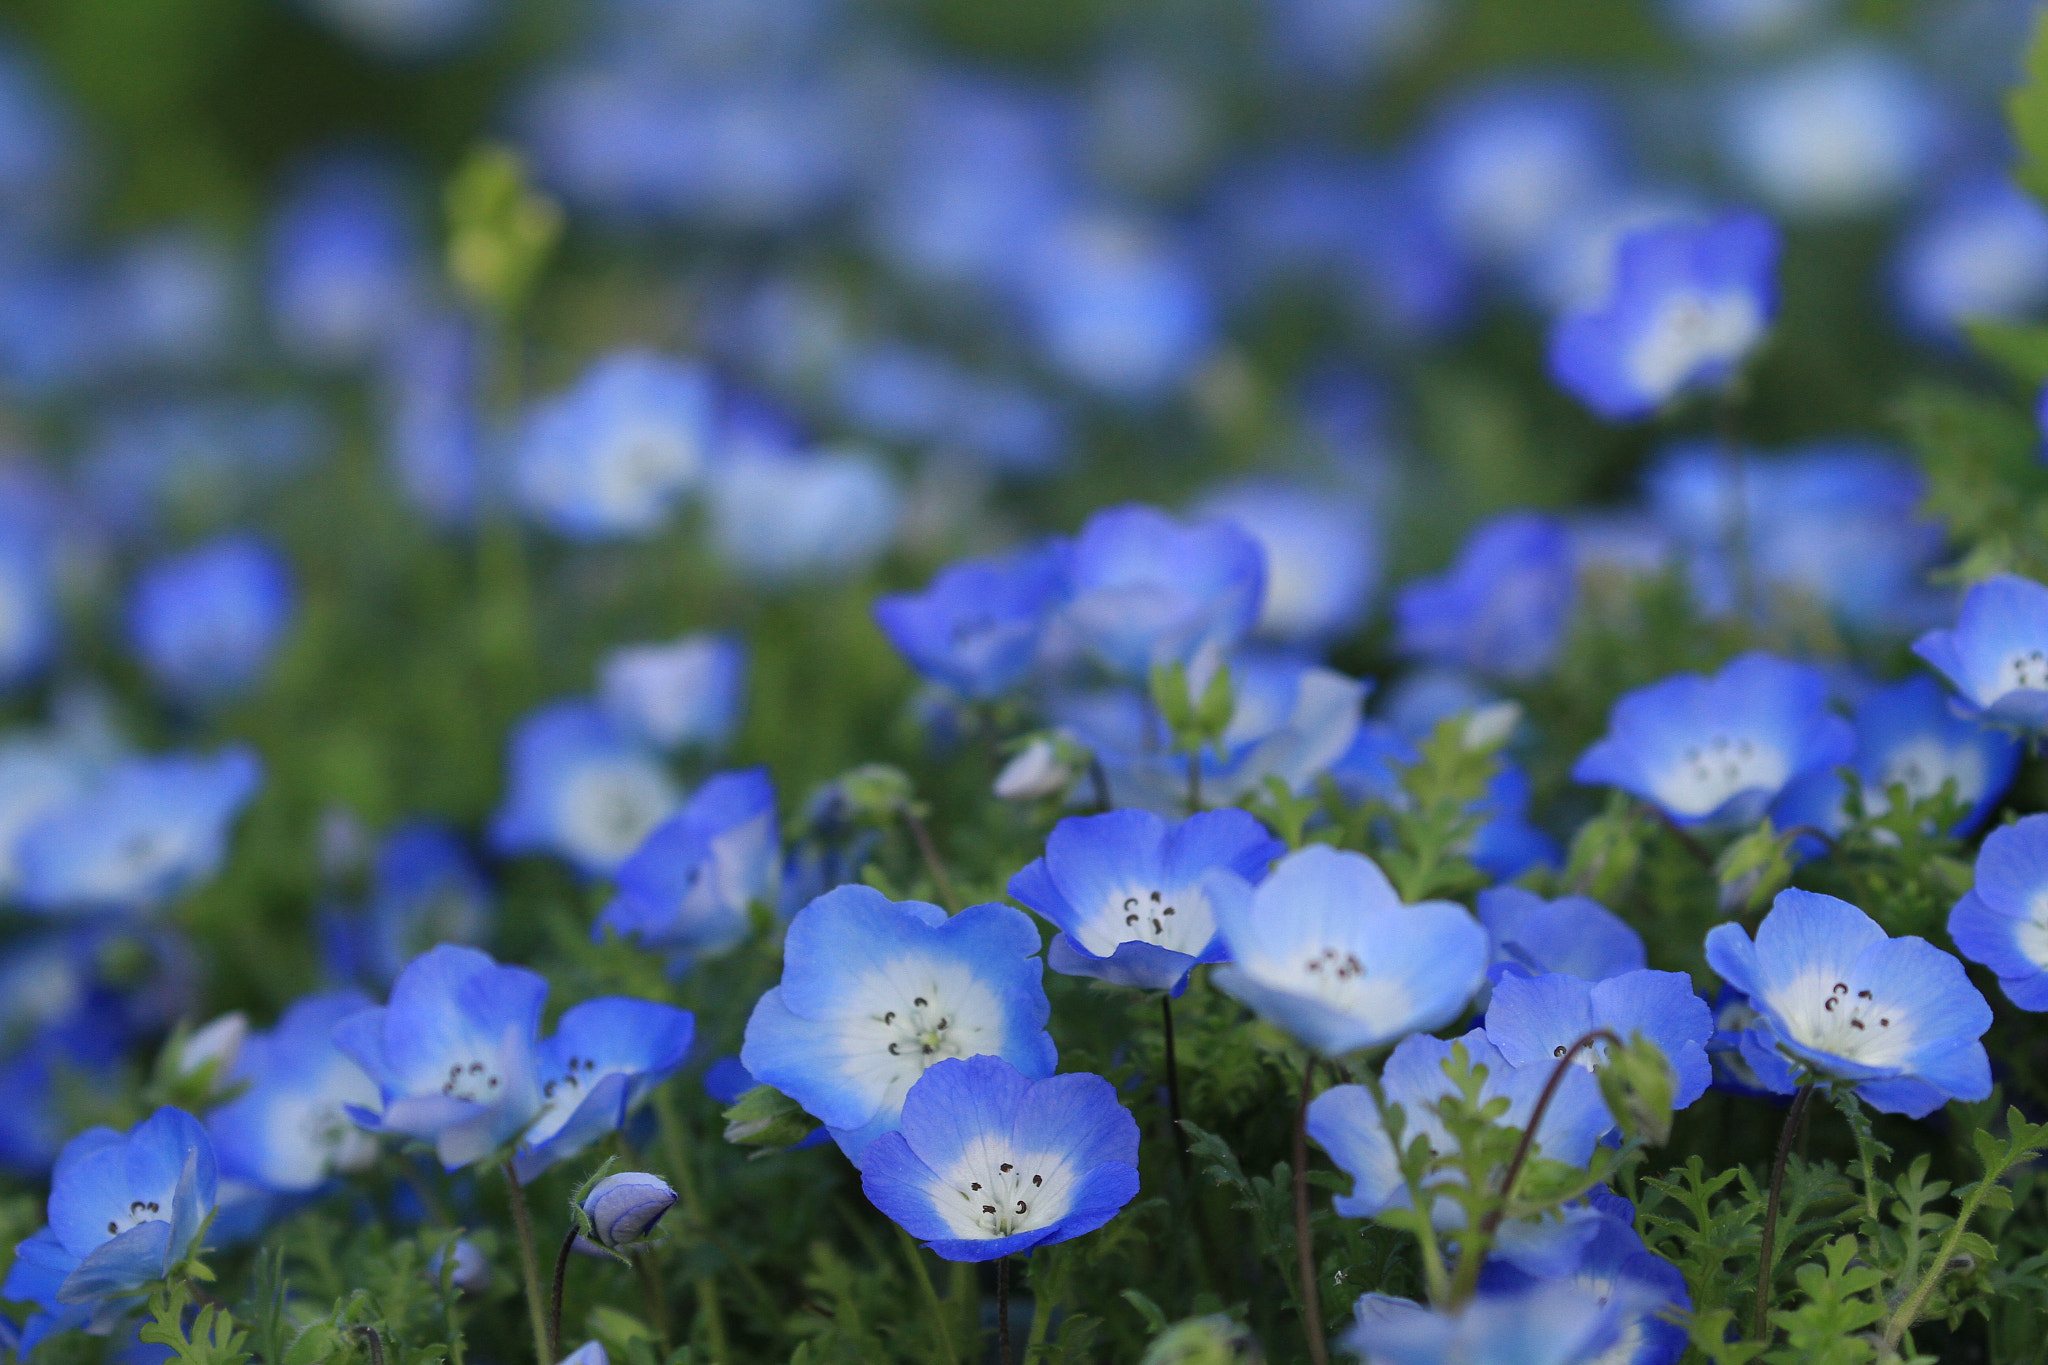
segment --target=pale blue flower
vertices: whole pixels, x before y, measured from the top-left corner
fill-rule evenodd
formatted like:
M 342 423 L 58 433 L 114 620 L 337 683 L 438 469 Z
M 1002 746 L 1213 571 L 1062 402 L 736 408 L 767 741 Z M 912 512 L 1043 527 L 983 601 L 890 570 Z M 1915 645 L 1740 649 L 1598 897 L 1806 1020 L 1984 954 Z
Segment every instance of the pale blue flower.
M 729 736 L 737 721 L 744 696 L 747 654 L 744 645 L 732 635 L 698 631 L 664 644 L 639 644 L 617 647 L 600 663 L 600 703 L 615 722 L 664 750 L 720 747 Z
M 569 391 L 538 404 L 527 414 L 514 456 L 514 481 L 522 508 L 559 534 L 581 540 L 648 537 L 670 520 L 679 499 L 703 481 L 713 435 L 715 395 L 710 377 L 701 367 L 643 351 L 625 350 L 600 358 Z
M 1981 712 L 1989 722 L 2027 731 L 2038 731 L 2048 726 L 2048 587 L 2028 578 L 2004 572 L 1972 585 L 1966 593 L 1955 628 L 1930 631 L 1913 644 L 1914 652 L 1947 677 L 1966 707 Z
M 543 852 L 559 854 L 593 876 L 613 874 L 680 802 L 680 794 L 658 756 L 616 725 L 591 702 L 578 700 L 550 703 L 526 715 L 511 736 L 506 794 L 491 823 L 491 841 L 500 852 L 511 854 Z
M 304 1194 L 318 1189 L 333 1173 L 361 1171 L 377 1158 L 377 1140 L 354 1125 L 348 1108 L 375 1108 L 379 1103 L 379 1088 L 362 1069 L 334 1044 L 335 1025 L 373 1006 L 370 1000 L 354 991 L 304 997 L 288 1009 L 273 1030 L 248 1036 L 227 1078 L 248 1088 L 207 1116 L 206 1125 L 215 1145 L 223 1181 L 245 1183 L 270 1194 Z
M 1994 971 L 2007 998 L 2024 1010 L 2048 1010 L 2048 815 L 2032 815 L 1992 831 L 1986 838 L 1976 860 L 1973 888 L 1958 900 L 1946 925 L 1959 953 Z
M 1546 1071 L 1569 1054 L 1574 1064 L 1597 1072 L 1610 1047 L 1604 1039 L 1572 1052 L 1572 1045 L 1596 1029 L 1609 1030 L 1628 1044 L 1639 1033 L 1661 1051 L 1673 1075 L 1672 1108 L 1687 1108 L 1707 1090 L 1712 1075 L 1705 1048 L 1714 1031 L 1712 1013 L 1686 974 L 1637 969 L 1594 981 L 1562 973 L 1532 976 L 1506 975 L 1496 983 L 1486 1015 L 1485 1034 L 1511 1065 Z
M 781 856 L 773 784 L 764 768 L 714 775 L 673 815 L 656 828 L 617 872 L 618 893 L 593 926 L 594 937 L 611 931 L 657 950 L 687 954 L 693 959 L 713 958 L 731 950 L 747 935 L 753 906 L 775 906 Z

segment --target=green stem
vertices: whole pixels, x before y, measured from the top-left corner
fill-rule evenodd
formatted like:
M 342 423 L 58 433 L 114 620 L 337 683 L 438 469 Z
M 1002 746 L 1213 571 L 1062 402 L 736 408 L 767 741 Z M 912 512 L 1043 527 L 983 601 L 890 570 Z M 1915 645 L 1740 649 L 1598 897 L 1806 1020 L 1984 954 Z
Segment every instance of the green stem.
M 1906 1331 L 1910 1329 L 1947 1270 L 1959 1244 L 1975 1214 L 1990 1191 L 2004 1174 L 2004 1170 L 1994 1172 L 1987 1169 L 1985 1175 L 1970 1192 L 1943 1240 L 1937 1254 L 1909 1296 L 1900 1304 L 1886 1324 L 1883 1340 L 1889 1358 Z
M 1315 1060 L 1310 1058 L 1304 1062 L 1301 1091 L 1293 1133 L 1292 1194 L 1303 1324 L 1313 1365 L 1327 1365 L 1327 1351 L 1320 1309 L 1317 1261 L 1313 1244 L 1306 1176 L 1307 1148 L 1305 1128 L 1309 1104 L 1312 1097 Z
M 552 1365 L 557 1358 L 551 1354 L 547 1314 L 543 1297 L 530 1213 L 524 1192 L 511 1160 L 507 1158 L 499 1163 L 509 1189 L 509 1201 L 514 1222 L 537 1365 Z
M 1847 1118 L 1856 1142 L 1862 1170 L 1862 1180 L 1866 1218 L 1874 1229 L 1880 1218 L 1880 1198 L 1877 1185 L 1875 1141 L 1869 1118 L 1853 1090 L 1841 1089 L 1832 1096 Z
M 1808 1108 L 1815 1086 L 1810 1082 L 1800 1087 L 1788 1111 L 1777 1148 L 1760 1241 L 1756 1300 L 1752 1317 L 1752 1337 L 1759 1342 L 1769 1342 L 1769 1314 L 1773 1298 L 1772 1279 L 1776 1235 L 1785 1169 L 1794 1137 Z
M 1427 1298 L 1432 1305 L 1445 1306 L 1451 1302 L 1451 1278 L 1444 1264 L 1441 1249 L 1434 1230 L 1430 1203 L 1408 1166 L 1401 1140 L 1388 1119 L 1386 1102 L 1377 1078 L 1368 1066 L 1362 1070 L 1362 1082 L 1373 1101 L 1382 1128 L 1388 1135 L 1395 1152 L 1411 1207 L 1416 1213 L 1416 1234 L 1421 1254 Z
M 906 1258 L 938 1332 L 945 1365 L 957 1365 L 958 1357 L 948 1318 L 939 1299 L 922 1257 L 922 1252 L 915 1240 L 899 1227 L 898 1233 L 904 1244 Z

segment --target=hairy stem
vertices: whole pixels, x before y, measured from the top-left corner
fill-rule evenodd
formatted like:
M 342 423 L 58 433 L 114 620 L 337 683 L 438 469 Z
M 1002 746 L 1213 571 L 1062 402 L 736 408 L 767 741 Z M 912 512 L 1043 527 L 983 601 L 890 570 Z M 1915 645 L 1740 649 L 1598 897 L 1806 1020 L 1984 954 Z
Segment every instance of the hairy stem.
M 1012 1365 L 1009 1320 L 1009 1289 L 1008 1284 L 1009 1256 L 998 1258 L 996 1265 L 996 1284 L 998 1339 L 998 1356 L 1000 1365 Z
M 1306 1167 L 1307 1161 L 1306 1121 L 1312 1095 L 1315 1060 L 1311 1058 L 1304 1062 L 1301 1089 L 1293 1135 L 1292 1194 L 1303 1324 L 1313 1365 L 1327 1365 L 1327 1352 L 1320 1309 L 1317 1263 L 1311 1233 Z
M 554 1266 L 549 1305 L 548 1338 L 551 1359 L 560 1360 L 562 1337 L 561 1326 L 564 1292 L 568 1265 L 578 1232 L 573 1222 L 561 1243 Z
M 548 1319 L 541 1286 L 537 1255 L 530 1213 L 524 1191 L 511 1161 L 508 1157 L 500 1163 L 508 1188 L 534 1345 L 538 1365 L 551 1365 L 558 1358 L 551 1353 Z
M 922 818 L 906 805 L 902 812 L 902 817 L 913 838 L 943 906 L 950 913 L 956 913 L 961 907 L 950 878 L 940 858 L 935 844 Z
M 1982 1202 L 2005 1172 L 1987 1170 L 1984 1176 L 1969 1193 L 1943 1240 L 1937 1254 L 1912 1291 L 1887 1321 L 1883 1338 L 1888 1358 L 1906 1331 L 1910 1329 L 1948 1269 L 1963 1236 Z
M 1793 1140 L 1809 1106 L 1815 1086 L 1809 1083 L 1800 1087 L 1788 1111 L 1780 1136 L 1773 1167 L 1760 1242 L 1756 1300 L 1752 1317 L 1752 1337 L 1759 1341 L 1768 1340 L 1770 1307 L 1772 1302 L 1772 1278 L 1776 1234 L 1785 1171 Z

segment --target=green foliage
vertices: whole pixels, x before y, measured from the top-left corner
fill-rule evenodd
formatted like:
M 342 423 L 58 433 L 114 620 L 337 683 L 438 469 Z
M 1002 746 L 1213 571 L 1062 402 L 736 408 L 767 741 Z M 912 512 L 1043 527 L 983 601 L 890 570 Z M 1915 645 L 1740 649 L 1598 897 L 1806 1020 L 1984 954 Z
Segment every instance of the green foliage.
M 241 1365 L 251 1357 L 244 1348 L 249 1335 L 224 1308 L 211 1302 L 199 1308 L 188 1325 L 185 1319 L 191 1303 L 191 1289 L 183 1278 L 175 1278 L 157 1290 L 148 1304 L 149 1320 L 140 1327 L 139 1335 L 142 1342 L 166 1347 L 182 1365 Z
M 448 223 L 447 263 L 449 276 L 474 303 L 507 317 L 520 310 L 563 233 L 564 219 L 560 206 L 533 187 L 520 154 L 502 145 L 483 145 L 474 150 L 449 181 L 445 204 Z

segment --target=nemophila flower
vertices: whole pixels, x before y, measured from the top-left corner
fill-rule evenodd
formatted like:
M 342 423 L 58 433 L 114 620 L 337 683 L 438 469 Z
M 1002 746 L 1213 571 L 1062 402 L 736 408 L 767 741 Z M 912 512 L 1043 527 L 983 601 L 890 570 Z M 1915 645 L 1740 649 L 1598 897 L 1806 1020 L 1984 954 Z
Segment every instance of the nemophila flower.
M 462 526 L 474 519 L 483 493 L 482 355 L 471 320 L 457 314 L 435 314 L 409 320 L 395 335 L 379 373 L 379 405 L 388 465 L 397 489 L 413 507 L 440 526 Z
M 1453 97 L 1423 136 L 1420 151 L 1424 192 L 1441 224 L 1467 253 L 1496 266 L 1516 263 L 1545 240 L 1563 215 L 1589 200 L 1604 196 L 1620 176 L 1610 111 L 1590 87 L 1557 81 L 1512 80 L 1488 84 Z
M 714 469 L 710 491 L 713 541 L 722 563 L 743 576 L 772 584 L 809 576 L 855 575 L 878 559 L 893 539 L 903 514 L 903 497 L 887 468 L 865 450 L 845 449 L 808 453 L 755 449 L 733 452 Z
M 547 704 L 528 714 L 515 729 L 510 742 L 506 794 L 491 823 L 491 841 L 501 853 L 555 852 L 594 876 L 613 874 L 678 804 L 681 796 L 658 756 L 620 729 L 596 705 L 580 699 Z
M 1539 1278 L 1498 1257 L 1481 1268 L 1478 1293 L 1483 1297 L 1529 1294 L 1547 1283 L 1560 1283 L 1584 1294 L 1612 1312 L 1611 1334 L 1587 1360 L 1590 1365 L 1675 1365 L 1687 1347 L 1687 1332 L 1678 1320 L 1691 1311 L 1692 1303 L 1683 1274 L 1674 1265 L 1650 1250 L 1635 1230 L 1633 1204 L 1599 1186 L 1587 1196 L 1598 1217 L 1593 1235 L 1577 1248 L 1575 1262 L 1561 1273 Z
M 1756 48 L 1766 46 L 1805 29 L 1833 8 L 1834 0 L 1664 0 L 1660 7 L 1690 38 L 1710 46 L 1727 49 Z
M 1259 636 L 1280 641 L 1316 641 L 1340 635 L 1358 625 L 1378 582 L 1381 550 L 1378 531 L 1367 508 L 1360 501 L 1333 490 L 1267 480 L 1237 482 L 1212 491 L 1197 507 L 1199 516 L 1230 519 L 1258 541 L 1266 560 L 1265 592 L 1255 630 Z
M 217 1152 L 222 1179 L 274 1194 L 311 1193 L 335 1173 L 359 1171 L 375 1160 L 378 1143 L 350 1120 L 348 1108 L 373 1108 L 379 1104 L 379 1086 L 334 1043 L 335 1025 L 372 1007 L 372 1001 L 351 990 L 301 998 L 287 1010 L 273 1030 L 249 1036 L 228 1076 L 248 1088 L 207 1116 L 206 1124 Z
M 527 969 L 499 965 L 481 950 L 444 944 L 423 954 L 398 975 L 388 1005 L 361 1011 L 334 1026 L 334 1044 L 369 1075 L 381 1097 L 381 1113 L 366 1106 L 349 1106 L 348 1115 L 371 1132 L 394 1132 L 432 1143 L 445 1167 L 451 1170 L 482 1160 L 519 1135 L 540 1112 L 543 1102 L 536 1035 L 547 982 Z
M 664 750 L 719 747 L 733 730 L 742 704 L 746 674 L 746 648 L 735 636 L 700 631 L 665 644 L 632 644 L 614 649 L 600 665 L 599 702 L 615 722 Z
M 381 841 L 373 859 L 366 940 L 368 975 L 381 984 L 395 979 L 406 963 L 439 943 L 476 944 L 487 936 L 494 916 L 493 893 L 469 852 L 454 832 L 435 822 L 419 820 L 399 824 Z
M 601 997 L 573 1005 L 559 1020 L 556 1033 L 540 1043 L 533 1056 L 540 1078 L 541 1107 L 521 1137 L 514 1162 L 521 1180 L 527 1180 L 618 1129 L 659 1083 L 683 1063 L 694 1036 L 694 1017 L 690 1012 L 653 1001 L 623 997 Z
M 1281 859 L 1258 887 L 1227 869 L 1213 873 L 1205 885 L 1229 959 L 1213 971 L 1214 984 L 1314 1050 L 1330 1057 L 1387 1044 L 1411 1032 L 1436 1028 L 1459 1017 L 1483 981 L 1488 949 L 1486 933 L 1463 907 L 1441 900 L 1405 906 L 1378 866 L 1363 855 L 1315 843 Z
M 1769 330 L 1777 310 L 1776 268 L 1781 242 L 1770 221 L 1752 213 L 1732 212 L 1709 219 L 1656 223 L 1627 234 L 1616 247 L 1611 285 L 1604 295 L 1560 316 L 1549 337 L 1549 368 L 1554 381 L 1610 422 L 1644 419 L 1680 396 L 1725 387 Z
M 1890 809 L 1890 787 L 1903 786 L 1910 801 L 1928 800 L 1953 783 L 1953 796 L 1966 809 L 1954 832 L 1963 834 L 1983 823 L 2011 783 L 2020 758 L 2020 743 L 2008 733 L 1958 714 L 1937 681 L 1921 674 L 1894 684 L 1872 687 L 1855 702 L 1852 720 L 1857 738 L 1853 766 L 1861 784 L 1865 813 L 1880 816 Z M 1782 825 L 1807 824 L 1833 835 L 1847 827 L 1846 786 L 1838 768 L 1813 771 L 1790 784 L 1778 802 L 1777 819 Z
M 1146 810 L 1121 810 L 1061 820 L 1047 838 L 1046 852 L 1010 879 L 1009 893 L 1061 929 L 1046 954 L 1053 970 L 1179 994 L 1196 964 L 1224 960 L 1224 951 L 1204 882 L 1211 869 L 1227 868 L 1252 884 L 1262 879 L 1271 860 L 1286 849 L 1256 819 L 1238 809 L 1201 812 L 1173 825 Z
M 1561 647 L 1578 591 L 1571 538 L 1563 522 L 1540 513 L 1510 513 L 1489 521 L 1472 533 L 1453 568 L 1439 577 L 1412 582 L 1402 589 L 1395 604 L 1399 649 L 1430 662 L 1469 669 L 1483 676 L 1525 680 L 1546 670 Z
M 1742 992 L 1724 984 L 1713 1002 L 1715 1032 L 1707 1047 L 1714 1075 L 1713 1088 L 1723 1092 L 1757 1098 L 1776 1095 L 1776 1091 L 1765 1084 L 1744 1054 L 1743 1041 L 1745 1035 L 1758 1027 L 1761 1016 Z
M 1477 916 L 1491 938 L 1493 964 L 1489 976 L 1567 974 L 1593 983 L 1640 970 L 1647 965 L 1643 938 L 1619 916 L 1587 897 L 1567 896 L 1548 901 L 1521 887 L 1504 885 L 1481 891 L 1477 899 Z
M 1307 1132 L 1354 1181 L 1352 1193 L 1334 1198 L 1335 1212 L 1346 1218 L 1374 1218 L 1389 1209 L 1412 1206 L 1395 1148 L 1369 1090 L 1363 1085 L 1343 1084 L 1317 1095 L 1308 1106 Z M 1417 1032 L 1404 1039 L 1388 1056 L 1379 1082 L 1386 1102 L 1403 1110 L 1402 1146 L 1424 1135 L 1440 1157 L 1453 1157 L 1460 1149 L 1436 1108 L 1460 1093 L 1444 1068 L 1453 1058 L 1454 1043 Z M 1535 1131 L 1534 1153 L 1573 1166 L 1583 1165 L 1613 1122 L 1591 1072 L 1573 1067 L 1562 1077 Z M 1486 1068 L 1479 1103 L 1505 1099 L 1509 1105 L 1495 1122 L 1501 1126 L 1525 1130 L 1552 1069 L 1512 1066 L 1481 1030 L 1473 1030 L 1457 1040 L 1473 1068 Z M 1585 1231 L 1549 1218 L 1533 1224 L 1503 1224 L 1501 1253 L 1546 1266 Z M 1438 1169 L 1424 1179 L 1433 1225 L 1447 1232 L 1464 1227 L 1465 1211 L 1444 1189 L 1463 1181 L 1457 1170 Z
M 12 900 L 20 884 L 21 870 L 17 851 L 21 834 L 49 812 L 60 809 L 81 796 L 119 752 L 116 742 L 96 725 L 82 727 L 60 726 L 41 731 L 16 730 L 0 737 L 0 899 Z
M 1819 671 L 1757 652 L 1740 656 L 1711 677 L 1684 673 L 1625 694 L 1611 710 L 1607 735 L 1581 755 L 1571 774 L 1580 783 L 1617 786 L 1655 805 L 1682 825 L 1743 826 L 1757 821 L 1793 778 L 1850 761 L 1855 737 L 1847 721 L 1827 710 L 1828 684 Z
M 1160 401 L 1185 384 L 1216 343 L 1216 319 L 1206 283 L 1191 257 L 1160 226 L 1125 212 L 1082 208 L 1046 225 L 1036 238 L 1015 283 L 1038 346 L 1052 370 L 1113 400 L 1138 403 Z
M 845 885 L 820 897 L 799 911 L 786 933 L 782 982 L 761 997 L 748 1022 L 740 1060 L 753 1076 L 785 1093 L 830 1128 L 836 1141 L 857 1164 L 876 1135 L 896 1127 L 906 1092 L 930 1067 L 948 1058 L 986 1054 L 1002 1058 L 1031 1079 L 1052 1075 L 1057 1053 L 1045 1026 L 1051 1012 L 1042 981 L 1038 931 L 1025 913 L 1000 904 L 975 905 L 953 916 L 925 902 L 893 902 L 866 885 Z
M 1699 218 L 1706 212 L 1702 203 L 1690 193 L 1662 188 L 1629 186 L 1574 207 L 1558 220 L 1540 246 L 1521 262 L 1515 278 L 1519 289 L 1541 310 L 1551 315 L 1597 305 L 1612 289 L 1617 248 L 1630 234 L 1652 226 Z
M 1952 909 L 1947 924 L 1949 933 L 1961 955 L 1994 971 L 2006 996 L 2024 1010 L 2048 1010 L 2048 816 L 2032 815 L 1992 831 L 1985 839 L 1976 861 L 1974 885 Z
M 1284 0 L 1269 7 L 1270 41 L 1279 64 L 1289 73 L 1307 74 L 1346 87 L 1368 75 L 1419 53 L 1441 30 L 1451 10 L 1442 0 Z
M 514 453 L 513 477 L 522 508 L 558 533 L 580 540 L 649 536 L 666 524 L 679 498 L 702 481 L 712 436 L 715 398 L 710 377 L 697 366 L 642 351 L 618 351 L 599 360 L 566 392 L 536 405 L 527 416 Z
M 617 871 L 618 894 L 597 920 L 592 932 L 600 939 L 608 929 L 651 948 L 711 958 L 730 950 L 747 934 L 751 906 L 775 904 L 781 854 L 773 784 L 764 768 L 712 776 L 677 812 L 659 825 Z
M 641 1172 L 622 1172 L 602 1178 L 584 1197 L 579 1205 L 591 1221 L 593 1240 L 605 1248 L 616 1249 L 646 1241 L 654 1232 L 659 1221 L 677 1202 L 676 1192 L 661 1177 Z
M 286 350 L 300 359 L 323 365 L 354 364 L 371 358 L 415 308 L 423 277 L 421 242 L 404 204 L 395 170 L 364 156 L 334 156 L 304 168 L 272 215 L 266 244 L 268 300 L 272 329 Z
M 2013 574 L 1999 574 L 1972 585 L 1966 593 L 1955 627 L 1926 632 L 1913 646 L 1914 652 L 1949 679 L 1964 704 L 1992 723 L 2032 732 L 2048 727 L 2048 586 Z
M 23 830 L 14 848 L 20 873 L 19 893 L 22 904 L 43 914 L 144 913 L 161 909 L 192 886 L 212 876 L 224 861 L 232 822 L 261 782 L 262 765 L 247 747 L 229 747 L 211 756 L 176 754 L 126 759 L 108 768 L 75 797 L 51 809 Z
M 1976 174 L 1949 185 L 1904 236 L 1893 259 L 1892 276 L 1899 303 L 1908 321 L 1934 337 L 1959 340 L 1964 324 L 1976 319 L 2021 320 L 2034 314 L 2048 297 L 2048 214 L 2039 202 L 2002 174 Z
M 214 1150 L 198 1120 L 180 1110 L 164 1107 L 123 1135 L 103 1126 L 89 1129 L 68 1141 L 53 1171 L 47 1226 L 15 1248 L 15 1260 L 0 1291 L 10 1300 L 34 1303 L 39 1309 L 24 1325 L 22 1345 L 25 1351 L 53 1332 L 80 1327 L 105 1332 L 152 1283 L 165 1277 L 192 1249 L 214 1204 L 218 1180 Z
M 1534 867 L 1559 867 L 1562 861 L 1556 840 L 1528 820 L 1533 793 L 1526 772 L 1511 761 L 1504 760 L 1487 786 L 1486 795 L 1470 808 L 1483 818 L 1464 853 L 1481 872 L 1500 882 L 1517 878 Z
M 1071 565 L 1071 595 L 1061 619 L 1105 666 L 1125 676 L 1143 679 L 1156 664 L 1186 661 L 1206 645 L 1225 650 L 1247 634 L 1258 617 L 1265 590 L 1265 562 L 1258 542 L 1232 522 L 1218 519 L 1186 524 L 1153 507 L 1131 504 L 1096 512 L 1075 541 Z
M 1456 1309 L 1436 1310 L 1411 1300 L 1375 1293 L 1363 1294 L 1354 1307 L 1355 1324 L 1343 1342 L 1369 1365 L 1601 1365 L 1609 1359 L 1603 1351 L 1616 1334 L 1617 1313 L 1611 1304 L 1577 1286 L 1559 1281 L 1544 1281 L 1523 1292 L 1479 1295 Z
M 1024 681 L 1037 661 L 1045 628 L 1066 598 L 1069 546 L 1063 539 L 1052 538 L 1000 556 L 956 562 L 940 572 L 922 592 L 885 595 L 874 601 L 874 617 L 891 644 L 926 678 L 970 699 L 987 700 L 1009 691 Z
M 14 519 L 0 512 L 0 688 L 13 686 L 39 673 L 46 664 L 58 638 L 58 614 L 55 583 L 45 536 L 37 528 L 16 524 Z M 0 496 L 13 491 L 0 483 Z
M 97 271 L 94 325 L 99 329 L 99 360 L 109 376 L 172 372 L 189 374 L 210 370 L 227 356 L 238 314 L 238 265 L 225 242 L 216 234 L 185 226 L 145 230 L 119 243 Z
M 255 536 L 235 532 L 151 566 L 136 581 L 126 609 L 129 639 L 152 679 L 175 698 L 191 703 L 218 701 L 246 690 L 262 678 L 293 615 L 293 591 L 288 567 L 276 551 Z
M 491 1280 L 491 1265 L 479 1246 L 469 1238 L 457 1238 L 448 1246 L 436 1249 L 426 1263 L 425 1270 L 429 1282 L 439 1286 L 448 1257 L 452 1256 L 453 1266 L 448 1275 L 448 1283 L 462 1293 L 479 1293 L 489 1288 Z
M 503 7 L 502 0 L 298 0 L 308 13 L 328 28 L 376 56 L 394 60 L 423 59 L 442 56 L 472 40 L 497 18 Z
M 1087 1072 L 1034 1078 L 997 1056 L 980 1055 L 936 1062 L 904 1097 L 900 1129 L 877 1136 L 862 1158 L 862 1189 L 873 1204 L 944 1259 L 972 1262 L 993 1260 L 1095 1231 L 1111 1220 L 1139 1192 L 1137 1124 L 1107 1080 Z
M 1752 191 L 1787 217 L 1834 219 L 1877 211 L 1914 190 L 1934 162 L 1946 119 L 1924 79 L 1894 54 L 1873 46 L 1851 43 L 1824 50 L 1782 68 L 1736 81 L 1722 96 L 1721 131 L 1725 156 Z
M 1486 1015 L 1485 1034 L 1512 1066 L 1543 1069 L 1566 1057 L 1574 1043 L 1595 1029 L 1609 1029 L 1627 1044 L 1639 1033 L 1659 1048 L 1671 1068 L 1674 1082 L 1672 1108 L 1685 1108 L 1706 1091 L 1712 1076 L 1705 1048 L 1715 1029 L 1711 1010 L 1695 992 L 1687 974 L 1638 969 L 1594 981 L 1561 972 L 1534 976 L 1505 975 L 1496 983 Z M 1602 1040 L 1570 1054 L 1575 1064 L 1597 1072 L 1610 1046 Z
M 1957 959 L 1917 937 L 1891 938 L 1862 910 L 1833 897 L 1792 889 L 1780 892 L 1752 940 L 1740 925 L 1718 924 L 1706 937 L 1707 962 L 1730 986 L 1744 993 L 1760 1018 L 1741 1038 L 1741 1052 L 1767 1088 L 1781 1093 L 1791 1090 L 1803 1074 L 1819 1081 L 1846 1084 L 1877 1110 L 1921 1117 L 1951 1099 L 1978 1100 L 1990 1093 L 1989 1062 L 1980 1038 L 1991 1023 L 1991 1011 Z

